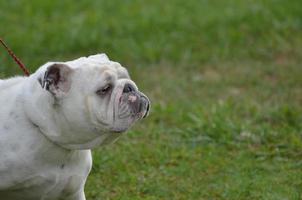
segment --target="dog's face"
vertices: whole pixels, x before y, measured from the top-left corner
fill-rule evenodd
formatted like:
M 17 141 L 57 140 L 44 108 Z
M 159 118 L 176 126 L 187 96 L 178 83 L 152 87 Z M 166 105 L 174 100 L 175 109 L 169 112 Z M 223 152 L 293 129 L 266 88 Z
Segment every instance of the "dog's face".
M 54 109 L 57 110 L 56 115 L 60 115 L 61 120 L 59 120 L 60 126 L 64 127 L 64 131 L 74 131 L 74 138 L 85 138 L 82 134 L 90 134 L 118 133 L 126 131 L 132 125 L 137 121 L 147 116 L 149 111 L 150 102 L 146 95 L 140 92 L 135 84 L 130 78 L 126 69 L 118 63 L 110 61 L 108 62 L 100 62 L 96 59 L 101 59 L 101 55 L 97 56 L 84 58 L 64 63 L 53 63 L 48 66 L 42 80 L 40 80 L 42 87 L 48 91 L 55 99 Z M 87 135 L 87 142 L 91 138 Z

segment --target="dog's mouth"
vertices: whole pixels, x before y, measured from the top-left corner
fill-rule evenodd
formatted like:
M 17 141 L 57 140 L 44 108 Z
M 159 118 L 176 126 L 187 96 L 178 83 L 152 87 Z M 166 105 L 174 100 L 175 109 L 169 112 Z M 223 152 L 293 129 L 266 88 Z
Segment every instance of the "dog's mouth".
M 143 94 L 139 92 L 130 92 L 132 93 L 127 93 L 122 95 L 119 99 L 119 104 L 118 119 L 122 120 L 128 118 L 134 119 L 137 120 L 143 118 L 144 118 L 148 115 L 150 107 L 150 103 L 147 97 Z
M 130 91 L 126 91 L 125 93 L 125 89 L 120 88 L 116 88 L 115 94 L 113 98 L 114 98 L 113 113 L 113 122 L 112 126 L 111 131 L 115 133 L 119 133 L 127 131 L 135 122 L 139 120 L 148 116 L 149 111 L 150 107 L 150 102 L 148 98 L 142 93 L 136 90 Z

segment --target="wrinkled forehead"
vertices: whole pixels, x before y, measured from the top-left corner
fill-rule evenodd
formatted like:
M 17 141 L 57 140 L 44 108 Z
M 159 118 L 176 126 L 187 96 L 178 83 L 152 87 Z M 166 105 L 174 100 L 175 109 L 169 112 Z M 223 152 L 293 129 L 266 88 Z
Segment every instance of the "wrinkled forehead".
M 112 64 L 93 65 L 86 65 L 81 67 L 76 70 L 84 76 L 95 77 L 101 78 L 105 80 L 116 79 L 128 79 L 130 78 L 126 69 L 123 67 L 119 65 L 117 65 L 110 63 Z
M 88 75 L 88 73 L 90 77 L 93 75 L 97 76 L 101 76 L 105 79 L 108 79 L 113 77 L 119 79 L 128 79 L 130 78 L 128 73 L 126 69 L 123 67 L 117 62 L 112 61 L 108 60 L 102 60 L 92 59 L 89 57 L 83 57 L 85 58 L 80 58 L 76 60 L 72 61 L 66 62 L 67 65 L 79 72 L 83 75 Z

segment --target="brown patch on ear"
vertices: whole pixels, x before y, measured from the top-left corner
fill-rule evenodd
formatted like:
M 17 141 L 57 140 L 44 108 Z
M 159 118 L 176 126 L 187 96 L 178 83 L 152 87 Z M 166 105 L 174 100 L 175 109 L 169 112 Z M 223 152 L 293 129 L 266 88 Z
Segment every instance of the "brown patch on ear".
M 44 78 L 42 83 L 42 87 L 44 88 L 54 95 L 58 95 L 61 93 L 65 93 L 69 91 L 71 83 L 70 82 L 70 74 L 72 71 L 72 70 L 68 65 L 62 64 L 57 64 L 59 63 L 55 64 L 54 64 L 48 67 L 44 75 Z

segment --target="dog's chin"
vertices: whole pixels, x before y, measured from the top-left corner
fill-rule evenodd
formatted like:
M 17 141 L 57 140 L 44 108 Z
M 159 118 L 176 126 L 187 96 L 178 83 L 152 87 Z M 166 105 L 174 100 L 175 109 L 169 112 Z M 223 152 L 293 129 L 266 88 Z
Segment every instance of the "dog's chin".
M 131 117 L 124 119 L 120 121 L 117 121 L 114 127 L 112 129 L 111 127 L 111 132 L 116 133 L 121 133 L 125 132 L 132 127 L 132 126 L 136 121 L 137 120 L 132 117 Z
M 135 123 L 136 122 L 141 118 L 141 114 L 139 113 L 138 113 L 134 115 L 133 113 L 129 113 L 129 116 L 125 117 L 127 118 L 117 119 L 113 128 L 111 128 L 111 131 L 114 133 L 121 133 L 125 132 L 131 128 Z
M 127 128 L 115 128 L 110 131 L 113 133 L 123 133 L 127 131 L 129 129 Z

